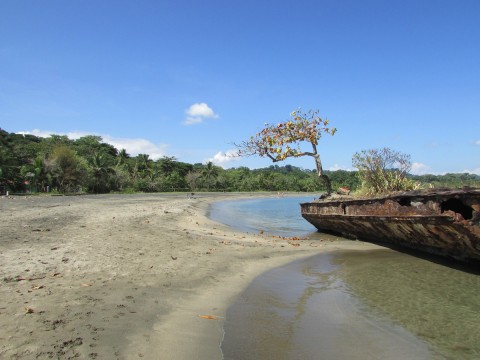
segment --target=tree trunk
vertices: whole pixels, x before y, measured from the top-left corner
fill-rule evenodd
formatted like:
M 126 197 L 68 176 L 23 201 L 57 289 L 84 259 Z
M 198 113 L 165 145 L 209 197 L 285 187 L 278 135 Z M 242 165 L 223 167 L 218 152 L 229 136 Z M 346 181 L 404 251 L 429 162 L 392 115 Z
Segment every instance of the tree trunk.
M 328 195 L 329 195 L 333 192 L 332 188 L 331 181 L 327 175 L 323 174 L 321 175 L 319 175 L 321 180 L 323 181 L 326 187 L 327 196 Z
M 327 196 L 328 196 L 333 192 L 332 188 L 331 181 L 327 175 L 323 173 L 323 170 L 321 160 L 319 155 L 317 152 L 316 146 L 313 143 L 312 146 L 315 154 L 314 156 L 316 163 L 317 173 L 320 179 L 324 182 L 326 189 Z

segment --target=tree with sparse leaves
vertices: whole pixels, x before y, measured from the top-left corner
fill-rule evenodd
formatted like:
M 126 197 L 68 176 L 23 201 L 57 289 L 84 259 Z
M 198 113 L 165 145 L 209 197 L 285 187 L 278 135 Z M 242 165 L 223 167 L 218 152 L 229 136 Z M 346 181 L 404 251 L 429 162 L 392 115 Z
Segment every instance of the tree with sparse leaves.
M 304 112 L 300 109 L 291 113 L 288 121 L 280 123 L 276 125 L 266 123 L 264 129 L 248 140 L 236 145 L 237 147 L 239 156 L 248 156 L 257 155 L 261 157 L 268 157 L 274 162 L 278 162 L 292 157 L 296 158 L 306 156 L 312 156 L 315 160 L 317 174 L 325 185 L 327 194 L 331 194 L 332 190 L 331 182 L 328 176 L 324 173 L 320 156 L 318 152 L 318 143 L 323 134 L 334 135 L 337 129 L 333 127 L 329 127 L 329 120 L 320 118 L 318 110 L 311 110 Z M 301 149 L 302 143 L 310 143 L 312 150 L 306 151 Z
M 370 195 L 399 191 L 414 190 L 419 186 L 418 183 L 408 178 L 407 175 L 411 168 L 410 154 L 405 154 L 386 147 L 381 149 L 375 149 L 363 150 L 354 154 L 352 160 L 352 165 L 358 169 L 358 175 L 362 182 L 362 188 L 364 192 Z

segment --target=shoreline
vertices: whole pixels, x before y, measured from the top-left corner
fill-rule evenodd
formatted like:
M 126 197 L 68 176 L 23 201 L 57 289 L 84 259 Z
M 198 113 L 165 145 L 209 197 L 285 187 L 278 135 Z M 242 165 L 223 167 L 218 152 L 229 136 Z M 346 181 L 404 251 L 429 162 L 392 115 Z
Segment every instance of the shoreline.
M 80 197 L 50 197 L 0 198 L 0 207 L 2 214 L 0 242 L 0 295 L 3 300 L 0 307 L 1 339 L 0 356 L 27 359 L 39 357 L 132 359 L 136 358 L 157 359 L 160 353 L 163 359 L 222 359 L 221 344 L 226 310 L 255 277 L 270 269 L 323 252 L 345 249 L 367 250 L 382 248 L 378 245 L 332 237 L 326 241 L 292 240 L 259 234 L 243 233 L 207 218 L 208 205 L 214 201 L 269 197 L 275 195 L 263 193 L 201 193 L 188 200 L 184 194 L 88 195 Z

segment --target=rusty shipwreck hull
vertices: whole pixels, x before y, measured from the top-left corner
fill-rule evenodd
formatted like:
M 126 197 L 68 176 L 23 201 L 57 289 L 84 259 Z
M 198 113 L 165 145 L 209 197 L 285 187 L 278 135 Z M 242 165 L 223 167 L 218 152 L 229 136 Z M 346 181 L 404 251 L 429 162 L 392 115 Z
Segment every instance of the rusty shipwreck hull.
M 301 204 L 301 215 L 320 231 L 332 232 L 369 241 L 389 243 L 439 255 L 451 257 L 464 261 L 480 261 L 480 189 L 462 189 L 460 190 L 437 190 L 405 192 L 379 198 L 360 199 L 346 198 L 323 200 Z

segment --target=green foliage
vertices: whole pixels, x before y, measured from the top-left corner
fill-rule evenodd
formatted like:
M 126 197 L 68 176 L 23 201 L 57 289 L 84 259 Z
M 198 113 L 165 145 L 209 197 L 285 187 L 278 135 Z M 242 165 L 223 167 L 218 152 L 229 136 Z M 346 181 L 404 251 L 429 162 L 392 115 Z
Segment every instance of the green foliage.
M 78 139 L 73 142 L 73 147 L 79 156 L 87 158 L 95 156 L 102 156 L 107 157 L 110 159 L 116 157 L 118 154 L 118 150 L 113 146 L 109 144 L 102 142 L 102 138 L 99 136 L 86 135 Z
M 345 187 L 351 190 L 355 190 L 361 187 L 361 181 L 356 171 L 337 170 L 335 171 L 326 171 L 331 180 L 333 188 L 337 190 L 341 187 Z
M 29 135 L 10 134 L 0 129 L 0 191 L 21 192 L 49 191 L 58 193 L 84 191 L 91 193 L 121 192 L 126 193 L 138 192 L 205 191 L 268 191 L 281 192 L 288 191 L 315 192 L 326 191 L 325 183 L 319 179 L 317 170 L 302 169 L 291 165 L 280 166 L 276 164 L 262 169 L 251 169 L 244 167 L 234 168 L 226 170 L 211 163 L 203 164 L 190 164 L 181 162 L 173 157 L 164 157 L 155 161 L 145 154 L 132 157 L 123 149 L 119 151 L 96 136 L 87 136 L 73 141 L 64 136 L 54 136 L 44 139 Z M 420 182 L 426 187 L 455 187 L 467 186 L 480 187 L 480 176 L 471 174 L 456 174 L 412 176 L 405 173 L 400 178 L 395 171 L 401 168 L 396 164 L 382 167 L 386 169 L 381 178 L 390 185 L 384 187 L 407 189 Z M 353 191 L 365 184 L 364 173 L 353 171 L 323 171 L 331 180 L 331 188 L 347 187 Z M 358 159 L 371 153 L 364 152 L 357 155 Z
M 108 192 L 108 190 L 112 189 L 111 181 L 114 179 L 111 175 L 115 174 L 115 170 L 113 166 L 113 158 L 108 156 L 106 153 L 94 153 L 87 157 L 89 176 L 87 181 L 88 191 L 90 192 L 97 193 L 101 193 Z
M 207 190 L 210 191 L 212 184 L 214 184 L 218 176 L 220 169 L 219 167 L 212 165 L 214 164 L 210 161 L 203 167 L 202 172 L 202 176 L 206 185 L 207 185 Z
M 0 129 L 0 185 L 7 186 L 10 191 L 17 192 L 31 187 L 30 182 L 33 180 L 30 173 L 34 170 L 31 164 L 39 150 L 42 139 L 31 135 L 16 134 L 10 133 Z
M 58 145 L 52 152 L 47 162 L 47 168 L 51 175 L 54 183 L 60 192 L 77 192 L 81 190 L 87 178 L 88 166 L 87 162 L 84 158 L 78 157 L 73 149 L 65 145 Z
M 412 190 L 418 187 L 417 183 L 411 179 L 407 178 L 408 172 L 411 168 L 410 156 L 387 148 L 377 149 L 363 150 L 359 153 L 355 153 L 352 159 L 353 166 L 358 169 L 358 175 L 362 183 L 362 187 L 361 191 L 366 194 L 371 195 L 386 193 L 394 191 L 399 191 Z
M 480 175 L 471 174 L 467 173 L 448 173 L 443 175 L 431 175 L 431 174 L 415 176 L 414 179 L 422 183 L 424 187 L 435 188 L 443 187 L 454 188 L 458 188 L 466 186 L 473 187 L 480 187 Z

